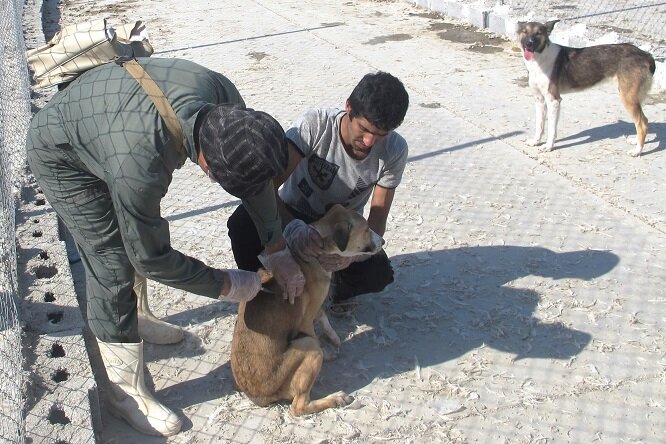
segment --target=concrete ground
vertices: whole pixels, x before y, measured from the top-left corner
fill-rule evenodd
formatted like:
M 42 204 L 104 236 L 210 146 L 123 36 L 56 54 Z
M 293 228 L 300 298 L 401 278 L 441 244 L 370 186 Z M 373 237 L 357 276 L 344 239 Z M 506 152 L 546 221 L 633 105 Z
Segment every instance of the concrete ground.
M 387 249 L 395 268 L 396 282 L 380 294 L 365 296 L 353 316 L 331 319 L 343 342 L 339 351 L 332 350 L 312 393 L 319 397 L 342 389 L 356 398 L 351 406 L 301 418 L 290 417 L 287 405 L 258 408 L 232 388 L 229 354 L 236 307 L 150 283 L 153 312 L 186 329 L 186 341 L 174 346 L 146 346 L 147 377 L 158 398 L 184 418 L 184 431 L 168 439 L 146 438 L 104 412 L 105 393 L 101 384 L 101 443 L 392 442 L 510 442 L 514 443 L 663 442 L 666 431 L 666 359 L 665 354 L 666 286 L 666 110 L 663 92 L 653 91 L 643 109 L 652 123 L 644 156 L 631 158 L 624 138 L 635 132 L 611 84 L 563 99 L 558 143 L 554 151 L 545 153 L 524 143 L 533 131 L 534 111 L 519 51 L 511 41 L 484 33 L 402 1 L 351 0 L 346 2 L 265 0 L 198 1 L 69 1 L 61 3 L 62 24 L 107 17 L 112 25 L 144 19 L 158 56 L 187 58 L 224 73 L 235 82 L 249 106 L 272 113 L 285 127 L 309 106 L 340 106 L 364 73 L 383 69 L 401 78 L 410 94 L 410 109 L 399 131 L 409 142 L 411 155 L 388 222 Z M 211 183 L 198 167 L 190 163 L 177 173 L 162 206 L 165 217 L 170 220 L 174 247 L 220 268 L 234 268 L 225 222 L 239 202 Z M 74 265 L 73 276 L 81 290 L 80 271 Z M 100 368 L 91 350 L 93 369 Z

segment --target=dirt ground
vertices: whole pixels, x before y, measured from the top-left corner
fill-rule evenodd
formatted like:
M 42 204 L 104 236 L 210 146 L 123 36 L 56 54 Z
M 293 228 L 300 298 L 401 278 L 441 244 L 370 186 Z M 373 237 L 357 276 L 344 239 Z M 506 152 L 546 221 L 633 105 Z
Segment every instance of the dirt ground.
M 410 143 L 410 158 L 389 219 L 386 249 L 395 267 L 395 283 L 380 294 L 364 296 L 353 315 L 331 320 L 343 343 L 339 351 L 324 342 L 328 359 L 312 392 L 315 397 L 342 390 L 355 396 L 352 405 L 301 418 L 291 417 L 285 404 L 259 408 L 234 390 L 228 360 L 236 307 L 150 283 L 153 312 L 186 330 L 186 340 L 174 346 L 146 345 L 147 378 L 158 398 L 184 418 L 184 431 L 168 439 L 144 437 L 104 412 L 104 390 L 101 384 L 102 443 L 222 443 L 483 442 L 502 443 L 662 442 L 666 432 L 666 373 L 664 321 L 666 317 L 666 211 L 664 94 L 651 94 L 644 108 L 653 125 L 644 157 L 630 159 L 624 139 L 633 132 L 611 84 L 563 103 L 559 148 L 545 154 L 523 143 L 532 134 L 533 103 L 526 90 L 526 74 L 514 43 L 399 1 L 350 0 L 345 2 L 256 0 L 214 3 L 203 1 L 62 0 L 60 17 L 53 15 L 44 26 L 107 17 L 112 24 L 144 19 L 158 56 L 187 58 L 222 72 L 236 83 L 249 106 L 269 112 L 286 126 L 308 106 L 340 106 L 363 74 L 380 69 L 400 76 L 410 93 L 410 111 L 399 131 Z M 221 268 L 234 268 L 225 222 L 239 202 L 214 185 L 191 163 L 178 171 L 163 204 L 175 248 Z M 79 293 L 84 297 L 80 266 L 73 263 L 72 270 Z M 99 373 L 99 360 L 90 349 L 93 368 Z

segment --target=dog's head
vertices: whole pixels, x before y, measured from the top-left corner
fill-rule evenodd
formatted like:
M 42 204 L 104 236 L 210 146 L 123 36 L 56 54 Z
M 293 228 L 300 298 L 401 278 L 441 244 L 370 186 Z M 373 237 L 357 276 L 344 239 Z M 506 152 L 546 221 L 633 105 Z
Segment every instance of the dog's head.
M 332 207 L 323 217 L 316 222 L 312 224 L 319 233 L 324 241 L 324 250 L 329 253 L 338 254 L 342 256 L 348 256 L 371 255 L 380 251 L 384 242 L 383 238 L 369 228 L 367 220 L 361 215 L 338 204 Z
M 517 22 L 517 30 L 518 38 L 523 54 L 524 59 L 528 61 L 533 59 L 535 53 L 540 53 L 546 48 L 550 41 L 549 36 L 558 20 L 553 20 L 545 23 L 533 22 Z

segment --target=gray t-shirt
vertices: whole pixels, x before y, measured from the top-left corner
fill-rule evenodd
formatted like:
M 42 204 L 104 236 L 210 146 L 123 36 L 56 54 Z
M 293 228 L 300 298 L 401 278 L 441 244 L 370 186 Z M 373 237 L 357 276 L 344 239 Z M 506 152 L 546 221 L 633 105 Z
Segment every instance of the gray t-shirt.
M 339 203 L 360 213 L 372 194 L 375 185 L 390 189 L 399 186 L 408 156 L 408 146 L 404 138 L 394 131 L 373 146 L 367 158 L 360 160 L 353 159 L 345 151 L 340 134 L 340 124 L 345 110 L 334 108 L 315 108 L 307 111 L 299 117 L 286 132 L 287 137 L 293 142 L 304 158 L 280 189 L 279 195 L 286 204 L 305 215 L 314 218 L 319 218 L 334 204 Z

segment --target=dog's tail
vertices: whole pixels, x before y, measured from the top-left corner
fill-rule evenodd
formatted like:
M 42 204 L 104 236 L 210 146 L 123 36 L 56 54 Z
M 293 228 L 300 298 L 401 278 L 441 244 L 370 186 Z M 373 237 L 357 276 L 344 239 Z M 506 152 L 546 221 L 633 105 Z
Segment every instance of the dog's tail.
M 646 72 L 646 78 L 641 82 L 640 86 L 640 90 L 638 91 L 639 101 L 642 102 L 644 101 L 650 90 L 652 85 L 654 71 L 653 69 L 652 74 L 649 75 L 648 76 Z M 652 65 L 653 67 L 654 65 L 654 61 Z
M 646 71 L 645 76 L 647 77 L 641 84 L 641 88 L 639 92 L 638 91 L 638 96 L 641 102 L 643 101 L 652 87 L 652 79 L 654 78 L 654 74 L 657 69 L 657 66 L 651 54 L 650 56 L 649 65 L 648 63 L 649 75 Z
M 638 79 L 639 83 L 639 89 L 637 93 L 638 95 L 638 99 L 641 103 L 645 99 L 649 92 L 651 88 L 654 75 L 656 68 L 656 64 L 654 58 L 650 55 L 647 61 L 647 70 L 641 68 L 642 76 L 643 78 Z

